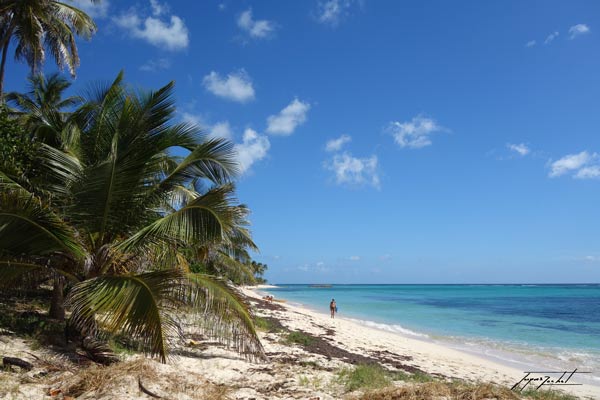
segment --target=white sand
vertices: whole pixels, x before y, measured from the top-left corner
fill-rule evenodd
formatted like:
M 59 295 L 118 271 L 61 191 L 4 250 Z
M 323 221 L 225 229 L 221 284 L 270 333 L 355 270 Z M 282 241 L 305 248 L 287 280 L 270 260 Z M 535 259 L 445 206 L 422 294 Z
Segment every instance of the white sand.
M 334 340 L 339 347 L 354 352 L 368 354 L 374 351 L 385 351 L 395 354 L 410 356 L 412 360 L 403 362 L 433 374 L 440 374 L 448 377 L 464 379 L 469 381 L 494 382 L 505 385 L 511 386 L 522 378 L 524 374 L 522 370 L 498 363 L 492 360 L 447 347 L 439 344 L 373 328 L 337 315 L 335 319 L 324 313 L 320 313 L 301 307 L 288 304 L 283 304 L 287 312 L 275 312 L 287 328 L 295 330 L 301 330 L 314 334 L 320 334 L 324 332 L 323 328 L 330 328 L 335 331 Z M 561 389 L 570 394 L 595 399 L 600 399 L 600 387 L 588 385 L 563 387 Z M 250 289 L 245 289 L 244 293 L 249 296 L 263 296 L 260 292 Z
M 310 353 L 300 347 L 283 344 L 278 333 L 259 333 L 271 361 L 267 363 L 252 363 L 244 360 L 235 352 L 213 344 L 188 337 L 177 346 L 174 357 L 167 366 L 151 360 L 143 361 L 143 368 L 124 373 L 122 365 L 106 371 L 101 389 L 84 392 L 78 399 L 148 399 L 138 388 L 138 377 L 142 378 L 145 387 L 164 398 L 175 399 L 217 399 L 221 397 L 207 396 L 206 391 L 224 388 L 229 399 L 244 400 L 275 400 L 290 399 L 335 400 L 349 397 L 335 374 L 341 368 L 349 366 L 343 359 Z M 351 353 L 381 359 L 390 367 L 396 367 L 400 364 L 412 366 L 429 373 L 472 381 L 495 382 L 510 386 L 524 375 L 521 371 L 489 360 L 436 344 L 368 327 L 339 316 L 333 320 L 327 315 L 287 304 L 278 310 L 259 310 L 259 315 L 277 318 L 286 328 L 296 331 L 300 330 L 322 338 L 327 343 Z M 0 335 L 0 356 L 20 357 L 36 365 L 36 369 L 25 373 L 0 371 L 0 399 L 60 399 L 80 377 L 82 368 L 65 361 L 47 349 L 32 349 L 30 343 L 12 335 Z M 600 388 L 585 385 L 569 387 L 567 391 L 583 398 L 600 399 Z M 246 295 L 258 299 L 262 296 L 258 288 L 242 289 Z M 48 397 L 50 389 L 62 390 L 57 397 Z M 139 355 L 128 358 L 135 361 L 143 358 Z M 49 365 L 59 366 L 54 371 Z M 39 359 L 49 361 L 42 364 Z

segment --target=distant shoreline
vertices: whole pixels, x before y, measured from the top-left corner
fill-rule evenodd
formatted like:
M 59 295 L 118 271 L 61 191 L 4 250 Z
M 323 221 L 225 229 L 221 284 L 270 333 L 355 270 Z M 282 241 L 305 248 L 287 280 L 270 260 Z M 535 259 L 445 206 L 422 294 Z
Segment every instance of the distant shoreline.
M 395 326 L 394 323 L 379 323 L 364 317 L 356 316 L 349 317 L 342 312 L 340 319 L 360 326 L 365 334 L 369 336 L 368 330 L 396 335 L 412 341 L 417 341 L 426 345 L 439 346 L 486 360 L 490 362 L 486 367 L 493 368 L 493 365 L 500 365 L 514 371 L 522 371 L 537 367 L 547 366 L 542 355 L 530 359 L 527 353 L 516 353 L 518 349 L 506 348 L 500 340 L 497 345 L 492 342 L 493 347 L 489 347 L 486 343 L 471 344 L 473 341 L 466 337 L 462 338 L 455 337 L 453 341 L 448 341 L 451 337 L 445 338 L 435 335 L 426 334 L 422 332 Z M 326 304 L 322 307 L 316 307 L 312 304 L 301 303 L 293 298 L 286 297 L 284 292 L 275 291 L 271 292 L 266 291 L 271 295 L 280 296 L 287 301 L 287 306 L 300 310 L 299 313 L 305 312 L 311 314 L 317 314 L 322 318 L 328 319 Z M 596 396 L 600 395 L 600 384 L 596 382 L 597 378 L 587 378 L 582 382 L 588 387 L 592 387 L 599 391 Z M 286 285 L 278 284 L 278 289 L 287 286 L 302 286 L 315 287 L 307 284 L 293 284 Z M 511 284 L 502 286 L 535 286 L 530 284 Z M 353 286 L 377 286 L 372 284 L 358 284 Z M 385 284 L 379 286 L 405 286 L 399 285 Z M 375 338 L 380 334 L 370 333 Z M 337 286 L 351 286 L 347 285 L 333 285 L 333 289 Z M 594 284 L 585 284 L 585 286 L 597 286 Z M 501 286 L 495 284 L 485 285 L 486 286 Z M 472 286 L 471 284 L 453 286 Z M 431 286 L 449 286 L 436 284 Z M 552 284 L 543 286 L 556 286 Z

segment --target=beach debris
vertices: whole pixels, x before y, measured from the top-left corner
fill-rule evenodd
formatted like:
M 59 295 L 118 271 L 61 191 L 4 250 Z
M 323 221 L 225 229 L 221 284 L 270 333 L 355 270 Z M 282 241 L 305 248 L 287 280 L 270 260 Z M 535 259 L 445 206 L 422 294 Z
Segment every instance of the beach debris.
M 138 377 L 138 384 L 140 391 L 141 391 L 145 394 L 153 398 L 159 399 L 163 398 L 162 397 L 152 392 L 143 385 L 142 382 L 141 377 Z
M 49 389 L 48 392 L 48 396 L 55 397 L 62 393 L 62 390 L 58 388 L 53 388 L 55 389 Z
M 5 367 L 16 366 L 24 370 L 29 371 L 33 369 L 33 364 L 19 358 L 11 357 L 3 357 L 3 366 Z

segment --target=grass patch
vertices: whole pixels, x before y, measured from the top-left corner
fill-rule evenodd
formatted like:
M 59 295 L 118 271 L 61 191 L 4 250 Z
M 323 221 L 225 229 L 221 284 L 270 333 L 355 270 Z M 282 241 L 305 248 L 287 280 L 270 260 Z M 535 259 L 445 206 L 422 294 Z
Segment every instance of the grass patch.
M 285 344 L 298 344 L 307 347 L 314 343 L 314 338 L 311 336 L 301 331 L 293 331 L 288 334 L 285 339 Z
M 365 364 L 361 365 L 358 365 L 353 368 L 344 368 L 338 372 L 338 381 L 344 386 L 347 391 L 352 391 L 360 389 L 376 389 L 388 387 L 392 384 L 392 380 L 389 376 L 389 374 L 382 366 L 375 364 Z
M 407 373 L 403 371 L 399 371 L 395 372 L 388 372 L 390 378 L 395 381 L 411 382 L 422 383 L 428 382 L 432 382 L 436 380 L 436 378 L 426 373 L 422 372 Z
M 314 376 L 310 378 L 305 375 L 300 375 L 298 378 L 298 383 L 300 386 L 307 387 L 311 387 L 315 389 L 319 389 L 322 385 L 322 377 L 318 376 Z
M 521 393 L 513 391 L 506 387 L 488 383 L 473 384 L 462 381 L 457 381 L 447 382 L 439 381 L 430 381 L 397 387 L 390 386 L 378 389 L 372 389 L 367 391 L 355 399 L 360 400 L 404 400 L 427 399 L 440 399 L 485 400 L 489 399 L 500 400 L 521 400 L 525 399 L 544 400 L 576 400 L 577 397 L 554 390 L 529 390 Z
M 542 400 L 577 400 L 578 397 L 555 390 L 538 390 L 529 389 L 520 393 L 529 399 Z
M 274 333 L 278 331 L 277 327 L 273 323 L 271 320 L 263 317 L 258 316 L 254 316 L 254 325 L 257 330 L 261 331 Z

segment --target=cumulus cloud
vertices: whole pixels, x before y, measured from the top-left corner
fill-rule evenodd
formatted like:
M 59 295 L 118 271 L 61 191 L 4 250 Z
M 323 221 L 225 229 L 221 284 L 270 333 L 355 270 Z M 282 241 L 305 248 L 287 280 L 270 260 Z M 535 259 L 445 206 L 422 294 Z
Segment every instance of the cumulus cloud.
M 338 138 L 327 141 L 325 148 L 327 152 L 332 152 L 341 150 L 341 149 L 345 144 L 350 142 L 352 140 L 350 136 L 346 134 L 342 135 Z
M 231 140 L 233 136 L 231 127 L 228 121 L 221 121 L 223 122 L 218 122 L 214 124 L 210 127 L 209 133 L 211 137 L 228 139 Z
M 553 41 L 559 36 L 559 32 L 557 31 L 555 31 L 547 36 L 544 42 L 544 44 L 549 44 Z
M 98 3 L 93 3 L 89 0 L 69 0 L 69 2 L 78 8 L 82 10 L 92 18 L 103 18 L 107 16 L 110 3 L 108 0 L 103 0 Z
M 189 44 L 189 37 L 188 30 L 183 20 L 174 14 L 165 20 L 160 19 L 153 6 L 153 16 L 149 16 L 145 18 L 141 17 L 135 9 L 131 9 L 127 12 L 113 19 L 116 25 L 128 32 L 129 35 L 135 38 L 141 39 L 157 47 L 173 51 L 180 50 L 187 48 Z M 167 9 L 162 8 L 161 14 Z
M 171 67 L 171 63 L 170 59 L 166 58 L 158 58 L 160 59 L 153 60 L 149 60 L 139 68 L 141 71 L 152 72 L 169 69 Z
M 347 15 L 352 4 L 352 0 L 321 0 L 317 5 L 317 13 L 316 17 L 317 21 L 334 26 L 338 25 L 345 15 Z
M 161 3 L 156 0 L 150 0 L 151 7 L 153 16 L 159 16 L 165 13 L 169 12 L 169 8 L 167 4 L 165 4 Z
M 567 155 L 551 163 L 550 168 L 549 177 L 558 177 L 570 173 L 575 173 L 574 177 L 581 179 L 597 178 L 600 177 L 600 167 L 596 163 L 599 156 L 595 153 L 592 154 L 587 151 L 583 151 L 579 153 Z
M 356 186 L 370 185 L 376 188 L 380 188 L 380 181 L 378 169 L 378 159 L 376 155 L 366 158 L 358 158 L 353 156 L 347 152 L 333 155 L 332 159 L 325 163 L 325 168 L 334 173 L 334 179 L 337 184 Z
M 274 33 L 275 29 L 275 25 L 272 21 L 264 20 L 257 20 L 253 19 L 252 13 L 252 9 L 248 9 L 241 14 L 238 18 L 237 23 L 239 28 L 251 37 L 259 39 L 264 38 L 268 38 Z
M 206 122 L 205 118 L 200 115 L 187 112 L 183 112 L 181 115 L 182 121 L 189 123 L 199 126 L 203 132 L 207 133 L 209 137 L 214 138 L 222 138 L 230 140 L 233 140 L 233 131 L 228 121 L 224 121 L 218 122 L 213 124 Z
M 524 156 L 530 153 L 530 148 L 525 144 L 524 143 L 516 144 L 507 143 L 507 148 L 512 151 L 517 153 L 521 156 Z
M 354 256 L 350 256 L 349 259 L 351 261 L 359 261 L 361 257 L 360 256 L 352 255 Z
M 288 136 L 292 134 L 297 127 L 305 122 L 307 118 L 307 114 L 311 107 L 309 103 L 300 101 L 296 98 L 291 103 L 281 110 L 278 114 L 269 116 L 267 119 L 267 132 L 276 135 Z
M 205 88 L 216 96 L 243 103 L 255 99 L 255 93 L 251 79 L 243 69 L 236 72 L 232 72 L 225 77 L 221 77 L 219 73 L 212 71 L 203 78 L 203 84 Z
M 240 171 L 243 175 L 251 168 L 254 163 L 263 159 L 267 156 L 268 151 L 270 148 L 270 143 L 268 137 L 264 135 L 260 135 L 255 131 L 249 128 L 244 131 L 242 144 L 235 144 L 234 148 L 238 155 L 238 160 Z
M 532 47 L 536 45 L 536 40 L 531 40 L 527 42 L 525 46 L 528 47 Z
M 413 148 L 413 149 L 425 147 L 431 145 L 432 143 L 430 136 L 434 133 L 446 130 L 437 123 L 434 119 L 419 115 L 411 119 L 411 121 L 403 122 L 394 121 L 389 124 L 388 130 L 392 135 L 396 143 L 402 147 Z
M 569 39 L 573 39 L 577 37 L 578 36 L 590 33 L 591 31 L 588 25 L 584 24 L 576 24 L 578 25 L 571 26 L 569 29 Z
M 592 166 L 590 166 L 581 168 L 574 176 L 575 178 L 580 179 L 596 179 L 600 178 L 600 166 L 596 165 Z

